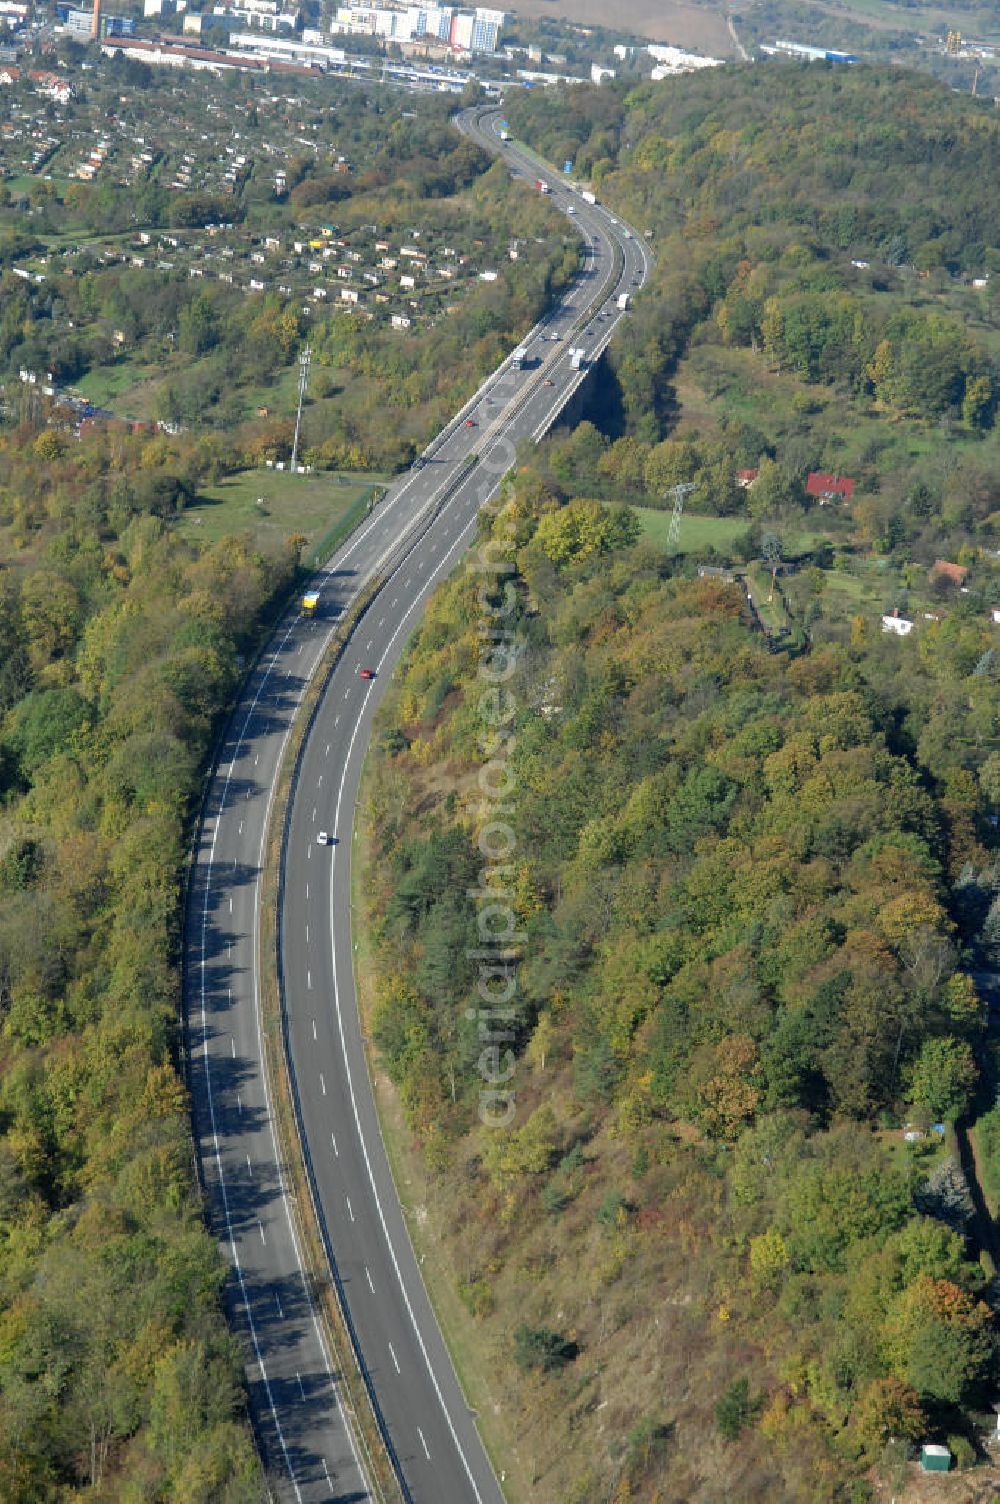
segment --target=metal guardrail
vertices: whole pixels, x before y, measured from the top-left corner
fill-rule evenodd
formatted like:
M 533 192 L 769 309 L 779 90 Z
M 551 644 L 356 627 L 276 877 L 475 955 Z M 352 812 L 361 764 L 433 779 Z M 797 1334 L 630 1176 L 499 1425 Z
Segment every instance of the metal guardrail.
M 378 482 L 372 482 L 346 511 L 312 546 L 302 560 L 302 568 L 311 571 L 320 568 L 342 543 L 346 541 L 386 493 L 388 487 Z
M 292 806 L 307 742 L 330 680 L 356 630 L 400 562 L 416 547 L 440 512 L 475 467 L 475 456 L 469 456 L 410 528 L 334 630 L 306 690 L 276 776 L 276 793 L 265 841 L 265 862 L 261 880 L 263 920 L 258 964 L 262 978 L 261 995 L 265 1015 L 264 1046 L 274 1058 L 265 1063 L 274 1098 L 286 1112 L 277 1114 L 276 1129 L 290 1180 L 301 1192 L 291 1200 L 310 1268 L 310 1276 L 326 1320 L 324 1328 L 343 1375 L 352 1370 L 363 1386 L 363 1394 L 351 1394 L 350 1417 L 365 1454 L 370 1483 L 377 1491 L 380 1503 L 411 1500 L 403 1470 L 386 1424 L 351 1314 L 322 1208 L 304 1120 L 288 1032 L 288 1015 L 284 991 L 281 922 L 287 849 Z M 375 1447 L 380 1447 L 392 1473 L 379 1466 Z M 333 1307 L 322 1297 L 331 1290 Z M 344 1345 L 348 1347 L 348 1365 L 344 1365 Z
M 281 974 L 280 905 L 284 879 L 284 851 L 292 799 L 305 743 L 331 676 L 353 632 L 378 595 L 390 566 L 383 560 L 381 574 L 370 582 L 333 634 L 307 691 L 278 773 L 279 786 L 265 843 L 265 863 L 260 882 L 266 899 L 269 880 L 274 884 L 275 904 L 262 903 L 261 949 L 273 947 L 274 968 L 262 968 L 265 1054 L 274 1053 L 276 1032 L 281 1043 L 273 1062 L 262 1061 L 282 1110 L 277 1114 L 276 1131 L 292 1184 L 305 1192 L 292 1198 L 294 1213 L 311 1266 L 321 1248 L 331 1285 L 320 1267 L 309 1269 L 313 1295 L 319 1295 L 327 1338 L 344 1376 L 353 1369 L 363 1385 L 363 1396 L 350 1396 L 350 1412 L 380 1504 L 410 1498 L 381 1412 L 351 1318 L 320 1208 L 289 1048 Z M 317 570 L 370 513 L 369 500 L 379 486 L 373 485 L 313 547 L 287 593 L 268 620 L 271 627 L 245 671 L 239 695 L 220 733 L 202 783 L 188 861 L 182 879 L 181 911 L 187 923 L 193 871 L 209 798 L 224 743 L 245 685 L 259 666 L 276 629 L 302 587 L 302 572 Z M 480 461 L 477 452 L 469 455 L 398 540 L 398 550 L 411 550 Z M 543 364 L 482 435 L 487 443 L 534 397 L 547 365 Z M 509 355 L 436 437 L 426 454 L 436 452 L 510 365 Z M 586 324 L 621 275 L 622 248 L 615 242 L 612 268 L 577 324 Z M 193 1135 L 190 1144 L 196 1176 L 205 1200 L 206 1188 Z M 182 1026 L 181 1067 L 190 1091 L 190 1065 Z M 392 1470 L 388 1479 L 374 1454 L 380 1444 Z M 540 335 L 548 320 L 543 318 L 525 337 L 525 342 Z M 569 387 L 569 396 L 588 375 L 585 369 Z M 333 1305 L 322 1299 L 323 1290 L 333 1288 Z M 183 965 L 182 1006 L 187 982 L 187 962 Z M 350 1363 L 344 1364 L 344 1338 L 348 1344 Z M 287 1143 L 289 1130 L 294 1132 L 296 1143 Z M 270 999 L 269 977 L 275 989 Z M 268 1013 L 269 1001 L 278 1009 Z
M 283 976 L 281 916 L 289 822 L 304 749 L 329 682 L 356 629 L 382 589 L 384 575 L 373 578 L 333 632 L 304 695 L 276 774 L 275 797 L 265 841 L 265 859 L 261 878 L 263 918 L 257 962 L 260 973 L 266 1062 L 274 1102 L 279 1103 L 275 1126 L 288 1176 L 295 1190 L 292 1205 L 317 1302 L 324 1318 L 324 1339 L 336 1359 L 340 1374 L 339 1394 L 354 1435 L 364 1454 L 366 1475 L 379 1504 L 409 1500 L 409 1493 L 382 1414 L 350 1312 L 319 1198 L 290 1046 Z

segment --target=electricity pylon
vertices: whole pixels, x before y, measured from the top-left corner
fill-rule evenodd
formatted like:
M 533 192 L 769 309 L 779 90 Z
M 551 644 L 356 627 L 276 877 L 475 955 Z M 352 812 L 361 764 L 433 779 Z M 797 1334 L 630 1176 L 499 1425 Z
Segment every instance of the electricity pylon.
M 673 511 L 667 537 L 667 550 L 672 551 L 678 542 L 680 525 L 683 512 L 685 497 L 698 488 L 695 483 L 682 483 L 670 489 L 666 494 L 673 497 L 674 502 Z
M 300 354 L 299 361 L 300 368 L 298 388 L 298 404 L 290 466 L 293 473 L 296 469 L 304 398 L 308 383 L 311 358 L 311 348 L 307 345 Z

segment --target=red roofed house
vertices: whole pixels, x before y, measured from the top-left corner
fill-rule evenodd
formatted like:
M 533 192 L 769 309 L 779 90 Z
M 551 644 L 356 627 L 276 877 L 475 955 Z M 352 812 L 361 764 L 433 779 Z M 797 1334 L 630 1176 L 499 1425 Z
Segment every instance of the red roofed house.
M 929 573 L 930 581 L 944 579 L 958 587 L 963 587 L 968 574 L 968 568 L 942 559 L 936 559 Z
M 28 77 L 36 86 L 36 92 L 52 98 L 62 104 L 67 104 L 74 92 L 72 86 L 64 79 L 57 74 L 49 70 L 28 70 Z
M 829 473 L 813 472 L 807 476 L 806 487 L 807 494 L 820 500 L 821 504 L 835 500 L 849 501 L 853 498 L 854 483 L 853 479 Z
M 749 489 L 757 479 L 759 471 L 756 467 L 751 469 L 741 469 L 737 471 L 736 476 L 737 484 L 744 489 Z

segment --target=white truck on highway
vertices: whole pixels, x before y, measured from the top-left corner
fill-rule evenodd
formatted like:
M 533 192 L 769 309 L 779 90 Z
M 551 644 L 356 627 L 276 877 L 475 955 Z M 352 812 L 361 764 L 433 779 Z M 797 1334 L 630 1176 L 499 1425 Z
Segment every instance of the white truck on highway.
M 583 201 L 591 205 L 596 205 L 597 201 L 596 196 L 591 190 L 582 190 L 580 195 Z
M 618 309 L 623 311 L 627 309 L 629 305 L 629 295 L 626 291 L 618 295 L 617 302 Z
M 585 350 L 582 348 L 575 348 L 570 351 L 570 362 L 572 370 L 578 371 L 582 369 L 585 361 Z
M 519 370 L 523 369 L 529 353 L 526 347 L 522 346 L 517 348 L 512 352 L 511 359 L 511 365 L 514 370 Z

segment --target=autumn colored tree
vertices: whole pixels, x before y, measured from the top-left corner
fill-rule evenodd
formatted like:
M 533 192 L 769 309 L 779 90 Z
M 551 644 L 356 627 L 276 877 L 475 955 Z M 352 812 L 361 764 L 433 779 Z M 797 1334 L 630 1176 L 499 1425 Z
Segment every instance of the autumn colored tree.
M 992 1318 L 988 1307 L 951 1281 L 922 1275 L 899 1295 L 888 1312 L 883 1337 L 886 1360 L 896 1377 L 908 1383 L 920 1396 L 935 1401 L 956 1404 L 968 1398 L 985 1376 L 992 1352 Z
M 900 1438 L 907 1441 L 917 1441 L 926 1433 L 927 1421 L 915 1389 L 899 1379 L 890 1377 L 870 1381 L 860 1395 L 852 1417 L 852 1425 L 866 1454 L 872 1457 L 879 1456 L 888 1440 Z

